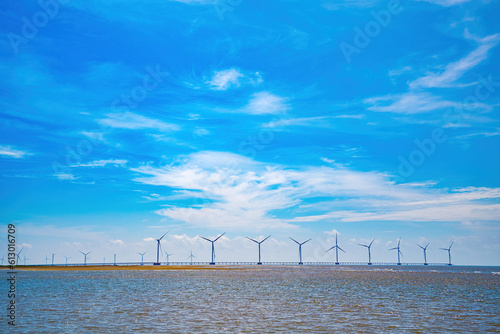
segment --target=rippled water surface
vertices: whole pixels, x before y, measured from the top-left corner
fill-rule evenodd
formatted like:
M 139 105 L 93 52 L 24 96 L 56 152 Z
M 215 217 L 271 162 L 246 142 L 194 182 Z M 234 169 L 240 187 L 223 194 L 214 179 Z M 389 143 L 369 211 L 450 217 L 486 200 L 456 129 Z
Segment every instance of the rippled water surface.
M 198 332 L 209 333 L 232 332 L 240 333 L 311 332 L 395 333 L 500 332 L 500 274 L 500 268 L 411 268 L 323 267 L 263 267 L 205 270 L 97 271 L 18 271 L 18 308 L 16 333 L 194 333 Z

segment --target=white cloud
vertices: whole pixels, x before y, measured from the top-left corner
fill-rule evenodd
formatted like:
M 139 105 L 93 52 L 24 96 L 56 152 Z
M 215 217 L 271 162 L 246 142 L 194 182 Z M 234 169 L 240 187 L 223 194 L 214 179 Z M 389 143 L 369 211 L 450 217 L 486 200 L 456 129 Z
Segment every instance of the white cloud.
M 271 114 L 284 114 L 288 108 L 285 98 L 274 95 L 268 92 L 260 92 L 253 95 L 249 102 L 247 106 L 240 110 L 242 112 L 256 115 Z
M 202 136 L 210 134 L 211 133 L 207 130 L 203 128 L 198 128 L 192 132 L 197 136 Z
M 128 129 L 154 129 L 162 131 L 172 131 L 179 130 L 179 127 L 177 125 L 168 123 L 155 119 L 150 118 L 140 115 L 129 112 L 109 114 L 108 113 L 107 118 L 98 120 L 100 123 L 107 126 L 115 128 Z
M 73 175 L 68 173 L 58 173 L 53 175 L 60 180 L 74 180 L 78 179 Z
M 86 163 L 82 163 L 73 165 L 70 166 L 72 167 L 103 167 L 107 165 L 110 165 L 124 167 L 128 162 L 127 160 L 119 159 L 113 159 L 109 160 L 97 160 Z
M 151 242 L 156 241 L 156 239 L 151 237 L 147 237 L 149 238 L 144 238 L 143 241 L 147 242 Z
M 442 87 L 462 87 L 475 84 L 476 83 L 462 84 L 457 83 L 457 79 L 461 79 L 462 75 L 486 59 L 488 51 L 493 47 L 497 45 L 500 39 L 500 34 L 494 34 L 481 39 L 478 47 L 463 58 L 455 62 L 446 65 L 444 71 L 437 73 L 431 73 L 414 81 L 409 84 L 410 88 L 427 87 L 425 88 Z
M 231 69 L 227 70 L 223 70 L 215 72 L 211 80 L 207 82 L 213 90 L 226 90 L 232 87 L 239 87 L 240 85 L 239 78 L 245 76 L 241 72 L 236 69 Z
M 0 157 L 1 155 L 13 158 L 24 158 L 27 156 L 31 155 L 33 154 L 26 151 L 22 151 L 17 149 L 12 148 L 11 146 L 1 145 L 0 146 Z
M 111 243 L 114 244 L 122 246 L 124 245 L 124 242 L 121 240 L 118 239 L 114 240 L 110 240 Z
M 219 90 L 223 91 L 227 90 L 231 88 L 235 88 L 239 87 L 243 85 L 251 85 L 255 86 L 263 82 L 263 80 L 259 72 L 254 73 L 244 72 L 233 68 L 231 69 L 222 70 L 218 71 L 214 71 L 210 80 L 206 80 L 205 83 L 209 85 L 211 90 Z
M 341 166 L 288 168 L 277 165 L 260 163 L 236 154 L 221 152 L 200 152 L 179 158 L 176 163 L 165 167 L 143 166 L 131 170 L 145 175 L 134 180 L 144 184 L 169 187 L 178 193 L 169 199 L 168 205 L 156 211 L 160 215 L 198 227 L 266 228 L 294 228 L 293 223 L 327 221 L 349 222 L 370 221 L 480 221 L 497 220 L 500 216 L 500 204 L 492 204 L 500 195 L 500 188 L 471 187 L 452 190 L 435 188 L 435 183 L 429 182 L 405 184 L 395 184 L 388 174 L 377 172 L 363 172 L 351 170 Z M 279 212 L 284 210 L 293 218 L 280 218 Z M 310 203 L 306 200 L 319 197 L 326 198 L 319 202 Z M 183 200 L 178 206 L 173 200 Z M 186 204 L 186 199 L 193 199 L 191 203 Z

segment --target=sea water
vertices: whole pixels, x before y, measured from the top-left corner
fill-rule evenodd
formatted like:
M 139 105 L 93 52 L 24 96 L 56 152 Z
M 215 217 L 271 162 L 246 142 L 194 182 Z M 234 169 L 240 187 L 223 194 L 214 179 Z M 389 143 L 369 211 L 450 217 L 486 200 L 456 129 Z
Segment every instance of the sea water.
M 61 271 L 19 271 L 17 275 L 17 298 L 16 329 L 8 328 L 6 316 L 0 326 L 0 332 L 19 333 L 268 333 L 334 333 L 443 333 L 500 332 L 500 267 L 453 267 L 305 266 L 254 266 L 221 268 L 210 270 L 167 270 Z

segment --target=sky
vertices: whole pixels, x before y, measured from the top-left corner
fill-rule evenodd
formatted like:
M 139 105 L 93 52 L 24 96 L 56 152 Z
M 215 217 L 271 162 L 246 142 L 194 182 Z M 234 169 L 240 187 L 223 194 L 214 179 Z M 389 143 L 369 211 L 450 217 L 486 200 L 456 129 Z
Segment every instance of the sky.
M 423 262 L 422 246 L 430 243 L 426 253 L 430 263 L 446 263 L 450 244 L 453 264 L 468 265 L 500 265 L 500 179 L 499 175 L 500 121 L 500 46 L 500 1 L 436 0 L 407 1 L 183 0 L 124 1 L 110 0 L 46 0 L 5 2 L 0 5 L 0 208 L 2 225 L 16 224 L 17 245 L 29 265 L 43 263 L 54 254 L 55 263 L 81 263 L 85 252 L 92 251 L 87 262 L 110 262 L 116 253 L 118 262 L 141 261 L 138 252 L 147 252 L 144 261 L 156 260 L 156 240 L 169 230 L 162 242 L 162 249 L 172 254 L 169 261 L 187 261 L 192 250 L 196 261 L 210 261 L 210 243 L 197 236 L 212 238 L 227 232 L 216 244 L 216 261 L 257 261 L 257 245 L 245 237 L 261 240 L 271 235 L 262 245 L 262 261 L 298 261 L 298 247 L 289 237 L 302 241 L 313 239 L 303 246 L 303 261 L 334 261 L 335 235 L 345 253 L 340 252 L 340 261 L 367 262 L 367 249 L 359 245 L 375 240 L 371 249 L 373 262 L 396 262 L 397 254 L 391 250 L 401 238 L 402 262 Z M 0 256 L 7 254 L 7 238 L 1 238 Z

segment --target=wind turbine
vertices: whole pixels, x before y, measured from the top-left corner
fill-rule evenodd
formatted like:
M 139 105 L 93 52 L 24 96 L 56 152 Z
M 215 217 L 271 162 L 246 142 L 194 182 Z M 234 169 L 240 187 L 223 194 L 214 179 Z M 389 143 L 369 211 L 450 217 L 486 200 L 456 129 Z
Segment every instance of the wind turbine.
M 52 254 L 52 260 L 51 264 L 53 267 L 54 263 L 54 258 L 55 254 L 53 252 Z
M 215 252 L 214 243 L 226 233 L 224 231 L 224 233 L 218 236 L 215 240 L 211 240 L 207 238 L 200 236 L 200 238 L 201 238 L 212 243 L 212 262 L 211 260 L 210 265 L 215 265 Z
M 191 263 L 190 263 L 192 266 L 193 262 L 193 258 L 196 257 L 192 254 L 192 250 L 191 249 L 191 253 L 189 257 L 187 257 L 191 259 Z
M 114 264 L 112 265 L 116 266 L 116 254 L 114 254 Z
M 262 265 L 261 260 L 261 244 L 268 239 L 271 235 L 270 235 L 263 240 L 259 242 L 255 240 L 248 237 L 246 238 L 258 244 L 259 258 L 258 263 L 256 264 L 261 265 Z
M 47 266 L 48 263 L 48 259 L 47 254 L 45 260 Z
M 72 257 L 70 257 L 64 256 L 66 260 L 66 267 L 68 264 L 68 259 Z
M 173 255 L 175 254 L 170 254 L 166 251 L 164 251 L 166 255 L 167 259 L 166 265 L 169 265 L 169 256 Z
M 388 250 L 397 250 L 398 257 L 398 261 L 397 265 L 401 265 L 400 259 L 400 255 L 403 256 L 402 252 L 400 250 L 400 246 L 401 238 L 399 238 L 398 240 L 398 244 L 397 247 L 395 247 Z
M 93 251 L 90 251 L 86 253 L 85 253 L 81 251 L 79 251 L 80 253 L 84 255 L 84 265 L 86 265 L 87 259 L 87 255 L 91 253 Z
M 24 254 L 23 256 L 23 265 L 26 266 L 26 261 L 31 259 L 27 258 Z
M 312 240 L 311 238 L 301 243 L 300 243 L 294 239 L 290 237 L 289 238 L 299 245 L 299 265 L 302 265 L 303 264 L 302 260 L 302 256 L 301 249 L 302 245 L 306 243 L 311 240 Z
M 170 232 L 170 230 L 166 232 L 161 238 L 157 239 L 156 238 L 157 244 L 157 259 L 156 263 L 153 264 L 155 265 L 160 265 L 159 257 L 160 253 L 161 244 L 160 243 L 164 236 Z
M 359 245 L 367 248 L 368 250 L 369 258 L 368 265 L 372 265 L 371 260 L 371 247 L 375 239 L 373 239 L 370 243 L 369 245 L 361 244 L 359 244 Z
M 21 260 L 20 255 L 24 248 L 20 248 L 22 249 L 17 253 L 17 262 L 15 263 L 19 264 Z
M 424 258 L 424 265 L 428 265 L 426 257 L 426 250 L 430 243 L 428 243 L 425 247 L 421 246 L 422 245 L 416 244 L 423 250 Z
M 452 265 L 451 260 L 451 247 L 453 246 L 454 242 L 452 242 L 450 246 L 448 247 L 450 248 L 439 248 L 442 250 L 446 250 L 448 253 L 449 261 L 448 265 L 452 266 L 450 265 Z
M 1 265 L 3 265 L 5 261 L 4 256 L 6 255 L 3 255 L 1 259 Z
M 144 265 L 143 258 L 143 257 L 147 252 L 147 251 L 143 253 L 139 253 L 139 251 L 137 254 L 141 255 L 141 265 Z
M 342 252 L 346 253 L 343 249 L 338 246 L 338 240 L 337 236 L 338 236 L 336 233 L 336 240 L 335 238 L 336 243 L 335 246 L 332 247 L 325 252 L 327 252 L 331 250 L 332 249 L 336 249 L 336 260 L 335 264 L 338 265 L 339 265 L 338 256 L 338 252 L 339 248 Z

